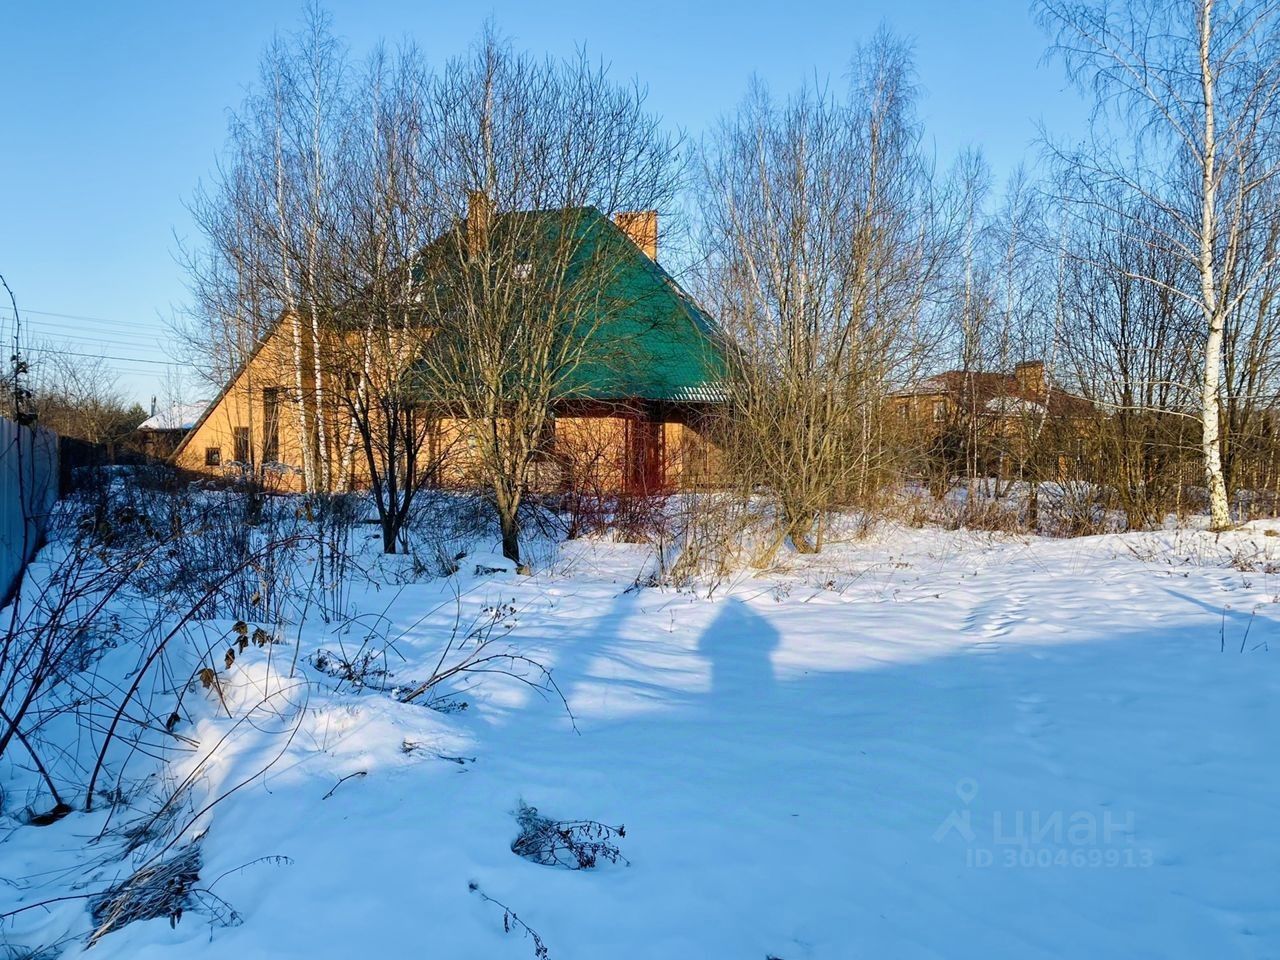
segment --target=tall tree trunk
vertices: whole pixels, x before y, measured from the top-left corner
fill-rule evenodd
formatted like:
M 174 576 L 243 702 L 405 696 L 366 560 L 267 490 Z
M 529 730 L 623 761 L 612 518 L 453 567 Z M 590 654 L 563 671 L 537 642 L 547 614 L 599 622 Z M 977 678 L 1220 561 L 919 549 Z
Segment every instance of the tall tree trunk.
M 518 509 L 500 505 L 498 509 L 502 543 L 503 556 L 517 564 L 518 568 L 522 567 L 520 552 L 520 526 L 518 516 Z
M 275 208 L 276 218 L 275 227 L 279 249 L 283 304 L 290 317 L 293 345 L 293 366 L 295 395 L 295 412 L 299 437 L 305 488 L 309 493 L 314 487 L 304 389 L 304 355 L 301 320 L 292 281 L 286 193 L 287 174 L 284 153 L 282 112 L 284 108 L 283 81 L 277 69 L 275 77 L 275 127 L 273 133 Z
M 1201 400 L 1202 442 L 1206 486 L 1208 490 L 1211 527 L 1214 531 L 1228 529 L 1231 524 L 1228 497 L 1222 463 L 1219 405 L 1224 321 L 1215 283 L 1214 247 L 1216 236 L 1216 147 L 1214 81 L 1210 56 L 1212 30 L 1213 0 L 1201 0 L 1200 23 L 1200 75 L 1204 112 L 1204 137 L 1202 159 L 1202 194 L 1198 265 L 1201 288 L 1202 309 L 1207 329 Z
M 321 349 L 321 336 L 317 311 L 312 309 L 311 330 L 313 349 L 314 403 L 313 414 L 316 431 L 315 456 L 316 486 L 319 491 L 325 493 L 333 492 L 326 425 L 324 388 Z M 306 441 L 310 444 L 310 438 Z
M 296 310 L 291 310 L 291 326 L 293 338 L 293 366 L 295 397 L 294 407 L 299 439 L 305 491 L 310 492 L 314 490 L 314 476 L 312 465 L 310 436 L 307 415 L 304 375 L 304 351 L 302 325 Z

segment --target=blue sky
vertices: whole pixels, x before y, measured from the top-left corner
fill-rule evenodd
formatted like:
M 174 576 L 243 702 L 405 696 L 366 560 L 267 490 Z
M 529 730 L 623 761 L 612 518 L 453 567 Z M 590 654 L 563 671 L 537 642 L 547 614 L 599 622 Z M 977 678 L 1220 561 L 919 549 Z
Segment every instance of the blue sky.
M 226 109 L 237 104 L 255 75 L 258 55 L 274 30 L 292 30 L 302 19 L 298 0 L 224 0 L 220 3 L 134 2 L 50 4 L 11 1 L 2 18 L 5 52 L 0 62 L 4 107 L 0 139 L 0 271 L 14 288 L 33 336 L 54 342 L 57 349 L 108 357 L 125 395 L 145 402 L 162 388 L 169 316 L 185 299 L 184 273 L 175 259 L 178 237 L 194 240 L 183 201 L 211 167 L 225 136 Z M 331 0 L 335 31 L 360 54 L 381 38 L 394 41 L 409 35 L 436 63 L 467 47 L 488 16 L 522 48 L 561 55 L 583 42 L 621 78 L 636 77 L 649 86 L 651 108 L 695 137 L 739 101 L 753 72 L 781 92 L 814 75 L 839 79 L 855 46 L 883 24 L 913 42 L 923 95 L 922 118 L 941 167 L 966 147 L 981 147 L 999 180 L 1034 154 L 1038 122 L 1069 138 L 1080 131 L 1086 109 L 1056 64 L 1043 64 L 1044 40 L 1024 0 L 868 0 L 844 2 L 637 3 L 566 2 L 467 4 L 434 0 Z

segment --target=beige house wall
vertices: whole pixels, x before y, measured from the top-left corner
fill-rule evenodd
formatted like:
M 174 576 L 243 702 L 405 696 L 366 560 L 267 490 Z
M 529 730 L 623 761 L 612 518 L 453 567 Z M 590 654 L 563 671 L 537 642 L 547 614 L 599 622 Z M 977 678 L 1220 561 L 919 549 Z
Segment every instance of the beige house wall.
M 303 449 L 299 420 L 300 398 L 293 372 L 295 368 L 292 337 L 282 328 L 268 338 L 243 367 L 235 378 L 186 438 L 173 457 L 173 464 L 184 471 L 215 477 L 232 477 L 241 471 L 236 461 L 235 428 L 247 429 L 253 463 L 263 463 L 263 424 L 265 389 L 274 388 L 278 391 L 278 451 L 274 461 L 280 468 L 267 471 L 283 490 L 303 490 Z M 309 377 L 303 381 L 303 394 L 312 387 Z M 217 464 L 211 463 L 210 451 L 216 451 Z
M 301 339 L 304 371 L 301 393 L 297 388 L 293 330 L 284 323 L 261 345 L 172 457 L 175 466 L 191 474 L 227 479 L 241 475 L 247 467 L 236 459 L 236 430 L 247 430 L 252 463 L 261 464 L 272 488 L 300 493 L 304 488 L 304 446 L 299 417 L 304 405 L 312 450 L 327 459 L 332 489 L 358 489 L 368 485 L 366 460 L 344 412 L 333 401 L 332 385 L 326 385 L 327 400 L 322 409 L 326 447 L 322 454 L 318 449 L 313 351 L 304 326 Z M 554 449 L 534 466 L 534 487 L 546 491 L 570 487 L 605 494 L 626 490 L 637 413 L 621 410 L 614 414 L 604 409 L 591 415 L 556 416 Z M 479 485 L 483 476 L 472 425 L 463 419 L 444 419 L 437 424 L 419 459 L 424 472 L 436 467 L 428 480 L 444 487 L 464 488 Z M 666 489 L 705 484 L 714 476 L 719 460 L 713 444 L 694 427 L 673 415 L 658 426 L 661 473 Z M 264 391 L 275 388 L 278 399 L 278 452 L 273 462 L 264 461 Z M 360 351 L 347 344 L 333 351 L 337 357 L 359 358 Z M 340 370 L 344 364 L 325 358 L 325 368 Z M 394 367 L 401 357 L 390 363 L 379 363 L 379 369 Z

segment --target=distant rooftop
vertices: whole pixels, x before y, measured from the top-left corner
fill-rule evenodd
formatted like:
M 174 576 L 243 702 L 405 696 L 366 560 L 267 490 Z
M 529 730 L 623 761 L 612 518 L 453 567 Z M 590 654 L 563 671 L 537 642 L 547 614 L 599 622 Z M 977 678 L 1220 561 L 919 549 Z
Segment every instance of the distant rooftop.
M 159 410 L 139 425 L 138 430 L 191 430 L 208 405 L 208 401 L 201 400 L 190 403 L 179 403 Z

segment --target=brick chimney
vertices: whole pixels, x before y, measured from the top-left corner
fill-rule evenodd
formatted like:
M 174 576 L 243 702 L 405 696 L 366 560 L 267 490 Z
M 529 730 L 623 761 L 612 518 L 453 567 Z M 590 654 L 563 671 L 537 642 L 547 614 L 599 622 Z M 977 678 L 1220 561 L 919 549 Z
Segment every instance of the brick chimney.
M 658 227 L 658 213 L 655 209 L 643 211 L 630 211 L 617 213 L 614 218 L 617 225 L 647 257 L 655 261 L 657 257 Z
M 1043 397 L 1046 391 L 1045 365 L 1043 360 L 1033 360 L 1019 363 L 1014 367 L 1014 376 L 1020 392 L 1033 398 Z
M 475 256 L 482 250 L 486 243 L 493 215 L 493 201 L 484 191 L 472 190 L 468 192 L 464 237 L 468 254 Z

